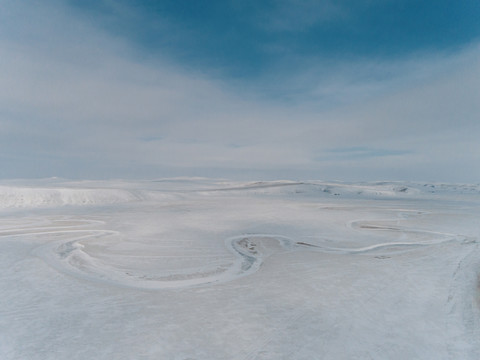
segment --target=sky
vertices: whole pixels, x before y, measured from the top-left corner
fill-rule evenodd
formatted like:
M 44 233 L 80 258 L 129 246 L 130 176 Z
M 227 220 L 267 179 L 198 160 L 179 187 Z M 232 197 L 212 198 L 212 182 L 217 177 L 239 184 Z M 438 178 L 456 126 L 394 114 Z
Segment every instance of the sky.
M 480 179 L 480 4 L 477 0 L 317 0 L 240 1 L 66 0 L 0 0 L 0 178 L 145 179 L 184 176 L 197 176 L 245 180 L 306 179 L 356 181 L 395 180 L 478 183 Z

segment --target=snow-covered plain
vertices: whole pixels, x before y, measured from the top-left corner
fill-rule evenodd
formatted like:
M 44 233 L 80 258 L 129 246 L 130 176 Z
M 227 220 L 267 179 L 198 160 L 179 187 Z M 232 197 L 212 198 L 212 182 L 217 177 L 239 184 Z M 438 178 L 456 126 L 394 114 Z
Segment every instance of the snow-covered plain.
M 421 184 L 393 182 L 354 184 L 315 181 L 303 182 L 284 181 L 247 183 L 201 179 L 172 179 L 138 182 L 112 181 L 96 182 L 88 181 L 76 182 L 51 179 L 33 182 L 3 181 L 0 185 L 0 359 L 309 359 L 480 359 L 479 273 L 480 269 L 480 185 Z

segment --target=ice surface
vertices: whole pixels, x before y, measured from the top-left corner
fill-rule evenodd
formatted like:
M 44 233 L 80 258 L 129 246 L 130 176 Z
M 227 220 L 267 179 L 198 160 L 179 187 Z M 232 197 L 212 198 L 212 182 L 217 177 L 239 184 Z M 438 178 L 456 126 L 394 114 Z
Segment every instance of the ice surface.
M 0 359 L 382 359 L 480 359 L 479 279 L 480 186 L 386 182 L 354 184 L 316 181 L 241 182 L 183 178 L 137 182 L 115 181 L 91 181 L 71 182 L 60 179 L 2 182 L 0 192 Z

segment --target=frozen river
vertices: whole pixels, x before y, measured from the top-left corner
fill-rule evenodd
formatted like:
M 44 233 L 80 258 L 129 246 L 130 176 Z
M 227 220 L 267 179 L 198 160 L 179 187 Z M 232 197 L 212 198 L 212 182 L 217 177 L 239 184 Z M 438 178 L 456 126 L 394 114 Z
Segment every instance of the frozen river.
M 480 313 L 479 280 L 480 186 L 398 183 L 393 182 L 358 184 L 284 181 L 247 183 L 200 179 L 179 179 L 137 182 L 71 182 L 55 179 L 30 182 L 3 182 L 0 186 L 0 359 L 198 359 L 336 359 L 480 359 Z

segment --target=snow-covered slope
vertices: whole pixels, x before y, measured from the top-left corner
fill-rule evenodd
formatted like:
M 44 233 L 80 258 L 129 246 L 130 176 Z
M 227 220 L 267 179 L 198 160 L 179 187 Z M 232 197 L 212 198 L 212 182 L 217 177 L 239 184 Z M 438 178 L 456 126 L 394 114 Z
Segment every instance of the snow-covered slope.
M 350 183 L 315 181 L 274 181 L 244 182 L 185 178 L 150 181 L 75 181 L 55 180 L 2 182 L 0 193 L 0 360 L 164 359 L 234 360 L 389 359 L 480 359 L 480 220 L 479 185 L 431 184 L 398 182 Z
M 68 188 L 44 188 L 26 187 L 0 186 L 0 208 L 11 208 L 50 207 L 68 205 L 96 205 L 113 204 L 138 200 L 136 196 L 127 190 L 115 189 L 90 189 Z

